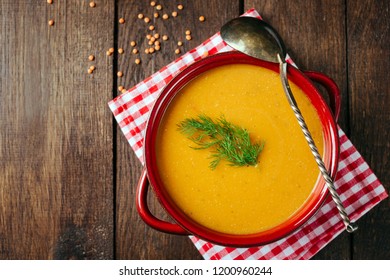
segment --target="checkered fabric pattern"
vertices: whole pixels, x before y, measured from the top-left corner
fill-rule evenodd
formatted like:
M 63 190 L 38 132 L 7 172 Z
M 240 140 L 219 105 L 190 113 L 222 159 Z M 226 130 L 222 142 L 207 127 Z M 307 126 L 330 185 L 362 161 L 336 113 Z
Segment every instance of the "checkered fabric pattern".
M 235 248 L 219 246 L 202 240 L 194 236 L 189 236 L 196 247 L 205 259 L 309 259 L 346 229 L 338 213 L 336 206 L 329 195 L 327 200 L 315 215 L 297 231 L 278 241 L 264 246 L 247 248 Z M 192 50 L 182 56 L 132 88 L 128 91 L 109 102 L 109 106 L 113 113 L 121 129 L 133 150 L 142 163 L 144 163 L 143 152 L 143 138 L 149 113 L 157 97 L 166 84 L 178 73 L 194 62 L 208 55 L 231 50 L 223 41 L 218 32 L 217 33 Z M 340 158 L 335 185 L 348 214 L 351 220 L 355 221 L 388 196 L 387 192 L 359 153 L 339 127 L 340 149 Z M 256 10 L 252 9 L 244 14 L 246 16 L 261 17 Z M 287 61 L 293 63 L 289 57 Z

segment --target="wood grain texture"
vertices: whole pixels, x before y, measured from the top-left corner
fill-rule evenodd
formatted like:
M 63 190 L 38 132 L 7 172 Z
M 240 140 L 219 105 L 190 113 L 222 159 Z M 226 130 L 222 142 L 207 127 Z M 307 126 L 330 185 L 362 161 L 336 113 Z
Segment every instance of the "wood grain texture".
M 358 1 L 347 1 L 348 37 L 348 69 L 350 98 L 351 140 L 389 192 L 390 148 L 390 92 L 388 82 L 390 68 L 389 64 L 390 52 L 389 46 L 390 42 L 390 2 L 385 0 L 379 1 L 370 0 L 363 5 Z M 353 259 L 390 259 L 390 217 L 389 213 L 390 205 L 389 198 L 370 212 L 358 222 L 359 228 L 354 237 L 353 254 Z
M 0 97 L 0 259 L 113 259 L 113 222 L 112 117 L 105 103 L 112 97 L 112 74 L 106 70 L 111 66 L 101 50 L 107 42 L 113 42 L 113 8 L 112 1 L 100 1 L 101 8 L 91 9 L 86 1 L 72 2 L 56 1 L 52 6 L 43 1 L 17 1 L 1 0 L 0 5 Z M 90 64 L 88 54 L 94 54 L 96 69 L 93 75 L 86 74 Z M 54 19 L 54 26 L 48 26 L 48 19 Z M 90 21 L 97 17 L 101 21 Z
M 389 190 L 389 150 L 390 96 L 388 84 L 389 62 L 389 0 L 354 1 L 350 0 L 322 0 L 314 1 L 262 0 L 160 1 L 163 6 L 158 19 L 154 19 L 155 8 L 150 6 L 150 1 L 98 0 L 96 8 L 89 8 L 89 1 L 55 1 L 51 6 L 42 0 L 0 0 L 0 259 L 202 259 L 188 237 L 165 234 L 150 228 L 140 219 L 135 207 L 135 191 L 142 167 L 109 111 L 107 102 L 120 93 L 116 88 L 121 85 L 128 89 L 178 57 L 174 52 L 179 40 L 183 41 L 180 55 L 194 47 L 218 31 L 226 21 L 254 6 L 266 20 L 276 28 L 284 39 L 289 53 L 301 69 L 320 71 L 333 78 L 340 87 L 342 95 L 342 111 L 339 123 L 384 185 Z M 358 221 L 359 230 L 352 236 L 344 232 L 316 255 L 313 259 L 390 259 L 390 203 L 388 198 Z M 161 51 L 152 55 L 145 54 L 147 28 L 153 24 L 160 35 L 166 34 L 171 38 L 161 44 Z M 151 191 L 148 204 L 155 215 L 163 219 L 169 219 Z M 124 48 L 124 54 L 105 55 L 109 47 Z M 151 17 L 151 23 L 147 24 L 137 18 L 139 12 Z M 135 56 L 129 43 L 134 39 L 140 52 Z M 186 42 L 184 31 L 191 30 L 192 40 Z M 98 67 L 92 75 L 86 74 L 90 65 Z M 185 6 L 182 12 L 176 8 L 179 2 Z M 139 66 L 134 63 L 135 57 L 143 60 Z M 95 55 L 96 61 L 87 61 L 90 54 Z M 163 13 L 169 14 L 170 20 L 161 19 Z M 202 14 L 207 20 L 202 23 L 197 19 Z M 125 75 L 118 79 L 116 71 L 122 71 Z M 179 15 L 174 19 L 171 14 L 175 9 Z M 126 20 L 124 25 L 117 21 L 122 17 Z M 47 25 L 50 19 L 54 19 L 54 26 Z
M 127 88 L 141 81 L 178 57 L 201 43 L 210 36 L 219 31 L 224 22 L 239 15 L 239 2 L 211 0 L 207 1 L 207 5 L 202 1 L 162 1 L 163 10 L 159 12 L 159 18 L 154 19 L 153 14 L 157 10 L 149 5 L 149 1 L 138 1 L 129 3 L 128 1 L 118 1 L 118 17 L 125 17 L 126 23 L 118 26 L 118 47 L 125 46 L 129 49 L 124 57 L 118 57 L 118 69 L 123 69 L 125 75 L 117 81 Z M 121 132 L 118 129 L 117 150 L 117 219 L 116 246 L 117 258 L 122 259 L 201 259 L 201 256 L 188 237 L 171 235 L 159 232 L 146 226 L 139 217 L 134 204 L 136 187 L 141 171 L 141 166 Z M 146 55 L 143 50 L 148 46 L 145 34 L 156 32 L 161 35 L 165 34 L 169 36 L 169 40 L 161 43 L 161 51 L 151 55 Z M 151 210 L 157 216 L 163 219 L 169 219 L 151 191 L 149 202 Z M 140 51 L 141 65 L 134 64 L 134 55 L 131 55 L 129 45 L 132 40 L 136 40 Z M 148 24 L 137 18 L 137 13 L 142 13 L 153 20 Z M 179 40 L 183 41 L 180 55 L 174 53 Z M 188 28 L 193 36 L 191 41 L 185 41 L 185 32 Z M 156 27 L 155 31 L 151 32 L 146 28 L 152 24 Z M 167 21 L 160 17 L 166 12 L 170 17 Z M 202 23 L 198 20 L 200 15 L 205 16 L 206 21 Z M 184 7 L 183 11 L 178 10 L 176 5 L 181 3 Z M 178 16 L 174 18 L 171 15 L 172 11 L 178 11 Z

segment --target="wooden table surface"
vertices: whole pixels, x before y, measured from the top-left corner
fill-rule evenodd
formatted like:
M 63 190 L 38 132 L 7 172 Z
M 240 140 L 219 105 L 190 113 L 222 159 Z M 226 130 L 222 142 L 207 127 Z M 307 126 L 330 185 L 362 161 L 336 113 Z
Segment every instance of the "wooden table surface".
M 153 230 L 142 222 L 135 209 L 135 187 L 141 171 L 141 166 L 119 128 L 106 103 L 119 94 L 118 87 L 130 88 L 179 56 L 174 53 L 177 40 L 183 40 L 182 52 L 188 51 L 218 31 L 225 22 L 254 7 L 276 28 L 284 39 L 289 53 L 301 68 L 323 72 L 335 80 L 342 92 L 342 109 L 339 123 L 387 189 L 390 185 L 390 149 L 389 33 L 389 0 L 294 0 L 239 0 L 156 1 L 163 6 L 158 19 L 153 18 L 156 7 L 150 7 L 150 1 L 110 0 L 95 0 L 96 8 L 91 8 L 87 0 L 54 1 L 51 5 L 45 0 L 0 0 L 0 259 L 202 259 L 188 237 L 170 235 Z M 388 198 L 358 221 L 359 230 L 352 235 L 343 233 L 316 255 L 313 259 L 390 259 L 390 204 Z M 147 28 L 152 22 L 157 33 L 169 35 L 169 40 L 161 42 L 161 50 L 151 55 L 145 54 Z M 161 217 L 167 217 L 151 193 L 150 202 L 152 211 Z M 152 18 L 149 25 L 136 17 L 140 12 Z M 131 40 L 138 42 L 140 53 L 132 54 Z M 184 41 L 184 33 L 189 28 L 192 33 L 192 41 Z M 92 74 L 86 73 L 91 64 L 97 67 Z M 116 51 L 109 57 L 105 53 L 112 46 Z M 171 15 L 167 21 L 161 18 L 163 12 Z M 136 57 L 141 58 L 141 65 L 133 63 Z M 94 61 L 87 60 L 90 53 L 96 57 Z M 197 20 L 202 14 L 207 19 L 203 22 Z M 178 16 L 173 19 L 171 12 L 177 10 Z M 118 48 L 124 48 L 124 54 L 117 54 Z M 176 9 L 178 4 L 183 4 L 184 10 Z M 117 77 L 117 71 L 123 71 L 123 77 Z M 54 20 L 54 26 L 47 24 L 50 19 Z M 124 24 L 119 23 L 120 18 L 126 19 Z

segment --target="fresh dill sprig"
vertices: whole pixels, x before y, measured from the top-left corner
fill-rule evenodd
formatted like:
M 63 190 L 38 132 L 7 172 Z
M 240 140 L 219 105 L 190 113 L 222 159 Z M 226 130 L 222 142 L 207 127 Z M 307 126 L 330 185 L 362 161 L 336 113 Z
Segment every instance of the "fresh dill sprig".
M 199 115 L 198 118 L 188 118 L 178 124 L 178 130 L 184 134 L 197 145 L 193 149 L 204 149 L 211 148 L 212 150 L 210 168 L 214 170 L 222 159 L 229 161 L 231 166 L 246 166 L 250 165 L 255 166 L 258 161 L 258 157 L 264 146 L 264 144 L 258 143 L 251 143 L 249 133 L 246 129 L 237 126 L 229 122 L 222 116 L 214 121 L 214 120 L 205 115 Z

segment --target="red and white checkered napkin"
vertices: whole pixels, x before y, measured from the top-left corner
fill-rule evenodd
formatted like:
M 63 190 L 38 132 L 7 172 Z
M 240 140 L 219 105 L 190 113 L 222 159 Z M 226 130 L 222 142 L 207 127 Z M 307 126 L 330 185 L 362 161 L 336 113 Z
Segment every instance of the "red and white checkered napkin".
M 338 213 L 336 206 L 329 195 L 321 209 L 303 226 L 297 231 L 279 241 L 264 246 L 247 248 L 232 248 L 215 245 L 193 236 L 190 237 L 196 247 L 205 259 L 309 259 L 343 231 L 344 225 Z M 195 61 L 199 60 L 206 54 L 211 54 L 231 50 L 223 41 L 218 33 L 197 47 L 176 60 L 134 87 L 124 94 L 109 102 L 109 106 L 129 143 L 140 160 L 143 164 L 143 138 L 149 113 L 162 88 L 179 72 Z M 370 168 L 340 128 L 339 127 L 340 146 L 340 160 L 335 184 L 338 191 L 351 220 L 355 221 L 388 196 L 386 191 Z M 251 9 L 244 15 L 249 16 L 260 17 L 256 10 Z

